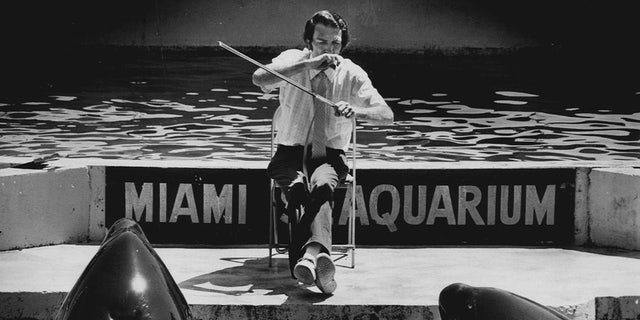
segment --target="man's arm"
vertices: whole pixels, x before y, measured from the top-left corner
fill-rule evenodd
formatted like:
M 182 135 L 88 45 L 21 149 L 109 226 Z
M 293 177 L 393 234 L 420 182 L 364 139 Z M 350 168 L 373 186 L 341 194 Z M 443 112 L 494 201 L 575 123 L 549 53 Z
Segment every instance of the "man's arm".
M 394 119 L 393 112 L 384 99 L 374 87 L 371 81 L 363 70 L 362 73 L 358 79 L 360 86 L 354 96 L 353 98 L 354 105 L 343 101 L 337 103 L 336 115 L 340 116 L 351 117 L 354 113 L 358 120 L 359 119 L 378 125 L 389 125 L 393 123 Z
M 286 64 L 274 63 L 268 64 L 266 67 L 279 73 L 287 77 L 290 77 L 306 70 L 317 69 L 322 70 L 332 65 L 337 65 L 344 59 L 340 56 L 335 54 L 322 54 L 322 55 L 312 58 L 301 60 Z M 263 87 L 271 85 L 283 80 L 261 68 L 259 68 L 253 73 L 252 82 L 257 86 Z
M 341 116 L 350 117 L 356 115 L 357 119 L 364 120 L 373 124 L 380 125 L 389 125 L 393 123 L 394 117 L 393 113 L 389 106 L 385 103 L 378 104 L 367 107 L 363 107 L 349 104 L 348 102 L 341 101 L 336 104 L 337 108 L 336 113 Z
M 279 73 L 285 76 L 290 77 L 303 71 L 308 69 L 308 64 L 306 60 L 302 60 L 300 61 L 286 65 L 281 65 L 273 63 L 266 65 L 266 67 Z M 280 78 L 272 74 L 261 68 L 259 68 L 253 73 L 252 80 L 253 84 L 257 86 L 263 87 L 275 84 L 276 83 L 282 81 Z
M 381 125 L 388 125 L 392 124 L 394 120 L 394 116 L 392 110 L 386 103 L 367 108 L 359 107 L 355 106 L 354 109 L 357 119 L 365 120 L 374 124 Z

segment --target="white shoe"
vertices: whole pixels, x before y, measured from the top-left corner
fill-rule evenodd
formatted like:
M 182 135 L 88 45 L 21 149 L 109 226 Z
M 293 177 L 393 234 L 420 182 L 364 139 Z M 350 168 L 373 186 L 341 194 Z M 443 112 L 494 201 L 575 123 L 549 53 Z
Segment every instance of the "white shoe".
M 337 284 L 334 278 L 335 274 L 335 265 L 332 259 L 328 254 L 324 253 L 320 253 L 316 258 L 316 277 L 315 282 L 317 286 L 322 292 L 326 294 L 330 294 L 334 292 L 337 288 Z
M 315 273 L 316 264 L 312 257 L 313 256 L 305 255 L 304 257 L 300 258 L 294 267 L 294 275 L 297 280 L 302 283 L 306 285 L 311 285 L 315 283 L 316 277 L 316 271 Z

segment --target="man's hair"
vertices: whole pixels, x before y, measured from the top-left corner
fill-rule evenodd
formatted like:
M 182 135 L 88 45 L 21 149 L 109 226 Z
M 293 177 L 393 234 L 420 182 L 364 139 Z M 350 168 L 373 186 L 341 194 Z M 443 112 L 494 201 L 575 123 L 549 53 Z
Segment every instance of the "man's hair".
M 315 31 L 315 25 L 320 24 L 331 27 L 340 29 L 342 38 L 341 51 L 346 47 L 349 42 L 349 37 L 348 28 L 345 20 L 341 16 L 336 13 L 327 10 L 323 10 L 317 12 L 306 22 L 303 37 L 305 43 L 310 49 L 313 39 L 313 35 Z

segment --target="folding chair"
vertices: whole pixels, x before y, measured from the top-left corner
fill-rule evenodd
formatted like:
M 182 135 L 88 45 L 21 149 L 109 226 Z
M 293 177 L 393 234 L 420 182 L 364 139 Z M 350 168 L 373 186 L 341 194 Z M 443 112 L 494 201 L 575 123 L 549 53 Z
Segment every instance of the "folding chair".
M 348 175 L 344 182 L 339 184 L 335 189 L 343 189 L 352 188 L 352 196 L 347 227 L 348 232 L 346 243 L 340 244 L 332 244 L 331 252 L 338 252 L 346 256 L 350 256 L 350 267 L 355 268 L 355 208 L 356 182 L 356 122 L 353 116 L 352 147 L 352 173 Z M 287 253 L 291 237 L 292 225 L 290 218 L 287 224 L 288 226 L 288 238 L 286 243 L 279 240 L 278 232 L 279 210 L 283 210 L 283 208 L 278 208 L 278 202 L 276 197 L 283 194 L 273 179 L 271 179 L 270 184 L 269 238 L 269 268 L 272 264 L 273 250 L 280 254 Z M 274 152 L 275 128 L 274 123 L 280 109 L 277 109 L 272 120 L 271 131 L 271 145 L 270 150 L 271 158 L 273 158 Z M 302 207 L 297 210 L 303 210 Z

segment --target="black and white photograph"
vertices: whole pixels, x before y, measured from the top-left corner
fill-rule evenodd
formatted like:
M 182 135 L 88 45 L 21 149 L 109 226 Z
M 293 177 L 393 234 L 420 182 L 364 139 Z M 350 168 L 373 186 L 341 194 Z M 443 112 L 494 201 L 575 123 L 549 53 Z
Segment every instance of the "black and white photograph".
M 30 0 L 0 3 L 0 320 L 164 320 L 314 319 L 385 320 L 640 320 L 640 21 L 633 1 L 467 0 L 208 0 L 60 1 Z

